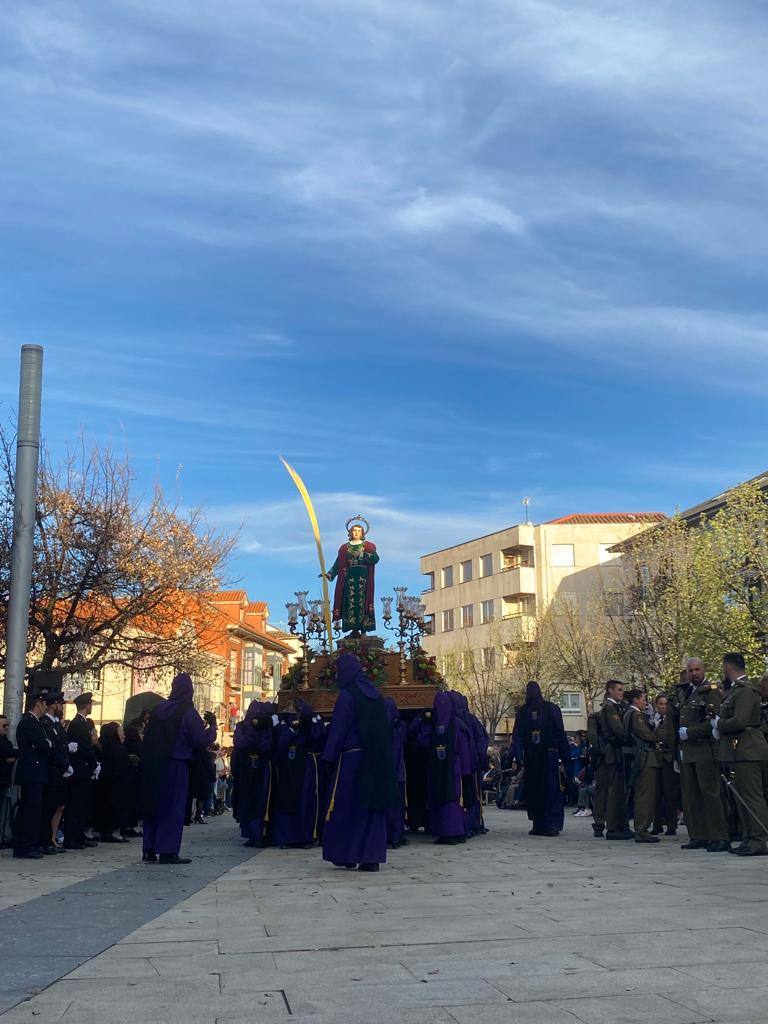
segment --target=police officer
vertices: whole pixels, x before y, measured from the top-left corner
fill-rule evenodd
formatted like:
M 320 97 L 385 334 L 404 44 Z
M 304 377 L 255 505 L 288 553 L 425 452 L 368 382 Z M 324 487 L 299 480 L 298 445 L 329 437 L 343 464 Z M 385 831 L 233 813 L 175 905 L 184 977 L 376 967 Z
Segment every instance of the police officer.
M 721 782 L 716 746 L 712 734 L 711 721 L 719 713 L 723 692 L 706 678 L 706 670 L 701 658 L 690 658 L 687 663 L 688 683 L 678 686 L 678 698 L 680 761 L 683 810 L 690 841 L 680 847 L 685 850 L 705 849 L 711 853 L 726 852 L 730 849 L 721 792 Z
M 50 746 L 48 754 L 48 778 L 43 791 L 43 808 L 39 848 L 43 854 L 54 854 L 61 851 L 56 842 L 56 836 L 66 801 L 66 779 L 72 775 L 72 770 L 69 764 L 67 735 L 60 721 L 63 713 L 64 702 L 62 693 L 49 693 L 45 695 L 46 712 L 41 719 L 41 724 Z
M 768 759 L 768 742 L 761 728 L 761 702 L 759 682 L 752 682 L 746 677 L 744 657 L 736 652 L 725 655 L 722 670 L 731 685 L 722 703 L 719 716 L 712 722 L 712 734 L 719 742 L 719 760 L 727 765 L 731 779 L 731 788 L 736 800 L 741 826 L 742 843 L 728 851 L 741 856 L 768 855 L 768 811 L 762 785 L 762 766 Z
M 768 742 L 768 674 L 764 674 L 760 681 L 761 709 L 761 729 Z M 768 803 L 768 761 L 762 761 L 761 766 L 763 785 L 763 795 Z
M 42 855 L 37 848 L 39 839 L 43 802 L 43 789 L 48 777 L 48 755 L 50 746 L 39 720 L 46 710 L 43 695 L 38 693 L 28 697 L 25 712 L 17 727 L 18 758 L 15 783 L 20 786 L 20 800 L 16 814 L 13 842 L 13 857 L 19 859 L 41 859 Z
M 625 796 L 625 783 L 622 762 L 622 748 L 624 741 L 623 708 L 624 684 L 617 680 L 608 680 L 603 706 L 598 714 L 597 724 L 603 755 L 603 763 L 598 773 L 599 780 L 605 788 L 606 828 L 606 840 L 631 840 L 635 834 L 629 829 Z
M 93 802 L 93 778 L 98 766 L 98 760 L 91 738 L 91 729 L 88 717 L 92 710 L 93 693 L 82 693 L 73 700 L 78 711 L 67 729 L 68 751 L 73 774 L 69 780 L 64 823 L 64 849 L 81 849 L 98 845 L 95 841 L 87 838 L 85 830 L 90 820 Z

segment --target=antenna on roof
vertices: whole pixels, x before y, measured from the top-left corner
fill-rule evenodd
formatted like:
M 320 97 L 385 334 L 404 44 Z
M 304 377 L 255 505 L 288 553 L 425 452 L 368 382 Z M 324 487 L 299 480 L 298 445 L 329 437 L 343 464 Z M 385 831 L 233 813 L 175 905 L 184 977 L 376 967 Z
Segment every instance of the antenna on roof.
M 522 504 L 525 510 L 525 524 L 529 524 L 529 514 L 528 510 L 530 502 L 531 502 L 531 498 L 526 496 L 522 498 Z

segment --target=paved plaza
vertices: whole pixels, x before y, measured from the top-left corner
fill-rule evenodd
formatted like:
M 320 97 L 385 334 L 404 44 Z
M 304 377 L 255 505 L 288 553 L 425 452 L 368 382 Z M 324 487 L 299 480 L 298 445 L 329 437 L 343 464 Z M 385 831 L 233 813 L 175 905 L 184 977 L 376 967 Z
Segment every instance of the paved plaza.
M 658 847 L 593 840 L 589 820 L 568 818 L 565 834 L 557 840 L 528 838 L 525 814 L 489 810 L 490 834 L 458 848 L 440 847 L 423 838 L 398 851 L 380 874 L 359 874 L 325 866 L 318 851 L 243 850 L 228 816 L 188 831 L 185 848 L 199 857 L 192 866 L 168 869 L 134 864 L 137 846 L 44 861 L 21 870 L 6 854 L 0 859 L 4 992 L 11 973 L 14 990 L 2 1024 L 163 1024 L 231 1024 L 288 1021 L 318 1024 L 486 1024 L 625 1024 L 768 1021 L 768 861 L 680 851 L 680 839 L 665 838 Z M 45 964 L 46 977 L 34 975 L 38 963 Z

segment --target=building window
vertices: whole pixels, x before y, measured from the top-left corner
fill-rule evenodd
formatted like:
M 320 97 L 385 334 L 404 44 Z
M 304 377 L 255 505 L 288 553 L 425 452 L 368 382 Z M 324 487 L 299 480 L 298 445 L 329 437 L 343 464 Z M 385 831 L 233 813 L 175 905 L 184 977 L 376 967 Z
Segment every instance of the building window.
M 425 624 L 426 628 L 425 631 L 426 635 L 434 635 L 435 631 L 435 614 L 430 614 L 425 617 Z
M 504 644 L 503 648 L 504 662 L 507 667 L 512 667 L 516 664 L 517 658 L 517 650 L 510 644 Z
M 463 651 L 460 655 L 460 666 L 462 672 L 468 672 L 473 670 L 474 666 L 474 657 L 472 651 Z
M 606 592 L 606 609 L 609 616 L 616 617 L 624 616 L 625 611 L 624 592 Z
M 494 619 L 494 601 L 490 599 L 482 602 L 481 605 L 481 622 L 484 624 L 491 623 Z
M 453 586 L 453 566 L 448 566 L 441 569 L 441 584 L 443 588 L 445 588 Z
M 442 632 L 448 632 L 454 630 L 454 610 L 452 609 L 442 611 Z
M 565 691 L 558 695 L 557 702 L 564 714 L 580 714 L 582 710 L 581 695 L 580 691 Z
M 473 625 L 473 605 L 469 604 L 461 607 L 461 627 L 469 627 Z
M 449 677 L 455 670 L 455 654 L 447 654 L 443 656 L 442 663 L 442 672 L 445 677 Z
M 570 567 L 575 565 L 574 556 L 574 548 L 573 544 L 552 544 L 550 554 L 550 564 L 554 567 Z
M 482 664 L 484 669 L 491 670 L 495 667 L 495 649 L 491 647 L 482 649 Z
M 473 569 L 472 560 L 468 560 L 460 563 L 460 581 L 463 583 L 471 582 L 473 578 Z
M 598 545 L 598 552 L 599 562 L 602 564 L 613 561 L 618 558 L 618 554 L 610 550 L 615 546 L 615 542 L 610 544 L 606 544 L 602 543 Z
M 424 574 L 425 578 L 425 586 L 424 588 L 425 592 L 433 591 L 435 588 L 435 576 L 434 572 L 429 572 Z
M 489 553 L 481 556 L 479 561 L 480 563 L 480 577 L 483 578 L 493 575 L 493 555 Z

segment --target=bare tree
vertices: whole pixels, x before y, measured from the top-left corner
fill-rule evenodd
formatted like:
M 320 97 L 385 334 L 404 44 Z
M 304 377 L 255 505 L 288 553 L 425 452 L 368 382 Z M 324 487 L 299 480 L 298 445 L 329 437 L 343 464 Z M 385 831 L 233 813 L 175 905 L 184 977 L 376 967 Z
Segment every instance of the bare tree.
M 147 503 L 132 494 L 134 479 L 128 458 L 116 458 L 111 451 L 81 446 L 69 450 L 62 464 L 55 464 L 47 451 L 41 457 L 30 615 L 30 646 L 43 670 L 61 666 L 67 673 L 90 673 L 108 665 L 134 665 L 138 662 L 148 669 L 177 666 L 202 651 L 216 614 L 205 595 L 216 589 L 234 540 L 210 530 L 205 524 L 202 509 L 184 510 L 167 502 L 158 487 Z M 0 619 L 6 619 L 14 484 L 11 439 L 0 430 L 1 485 L 0 504 Z
M 606 613 L 606 598 L 602 592 L 587 596 L 582 605 L 568 598 L 556 597 L 547 613 L 545 626 L 552 658 L 556 666 L 556 680 L 550 687 L 550 697 L 568 688 L 577 688 L 584 694 L 588 712 L 595 709 L 595 703 L 604 690 L 606 680 L 614 674 L 616 655 L 616 638 Z

